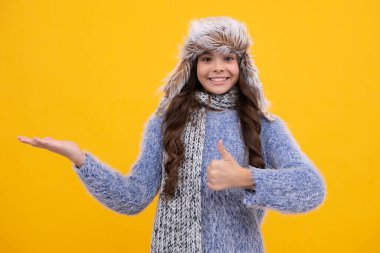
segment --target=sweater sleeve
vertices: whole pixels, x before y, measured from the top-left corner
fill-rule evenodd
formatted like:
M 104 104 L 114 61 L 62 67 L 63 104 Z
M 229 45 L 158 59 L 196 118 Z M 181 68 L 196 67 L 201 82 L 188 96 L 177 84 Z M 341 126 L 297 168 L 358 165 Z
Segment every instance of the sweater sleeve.
M 263 137 L 265 152 L 272 168 L 261 169 L 250 166 L 248 167 L 253 181 L 255 185 L 254 189 L 245 189 L 244 194 L 243 203 L 249 207 L 263 208 L 267 208 L 279 211 L 283 213 L 300 213 L 309 211 L 316 208 L 323 203 L 326 193 L 326 189 L 324 179 L 313 163 L 309 159 L 301 150 L 298 144 L 291 134 L 285 122 L 277 116 L 275 120 L 269 123 L 263 131 Z
M 158 116 L 152 115 L 145 126 L 142 142 L 140 148 L 140 153 L 136 163 L 133 165 L 131 173 L 127 176 L 123 175 L 99 160 L 92 154 L 86 150 L 84 164 L 79 168 L 73 165 L 74 170 L 85 186 L 88 192 L 98 200 L 102 204 L 112 210 L 121 214 L 134 215 L 140 212 L 153 200 L 159 189 L 161 182 L 161 159 L 162 155 L 161 128 L 161 120 Z

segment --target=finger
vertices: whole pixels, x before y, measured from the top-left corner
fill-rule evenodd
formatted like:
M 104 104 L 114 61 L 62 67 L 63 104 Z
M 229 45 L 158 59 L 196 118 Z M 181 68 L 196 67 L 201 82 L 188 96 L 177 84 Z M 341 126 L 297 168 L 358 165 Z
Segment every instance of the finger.
M 213 159 L 210 163 L 209 166 L 212 167 L 216 167 L 218 163 L 218 160 Z
M 215 177 L 216 176 L 216 172 L 217 172 L 215 168 L 213 169 L 214 168 L 210 168 L 207 173 L 208 177 L 211 178 Z
M 30 141 L 30 139 L 26 137 L 22 136 L 17 136 L 17 139 L 21 142 L 26 142 Z
M 52 145 L 51 140 L 38 138 L 38 137 L 29 138 L 22 136 L 17 136 L 17 139 L 22 142 L 25 143 L 26 143 L 35 147 L 42 148 L 47 148 L 49 149 Z
M 30 138 L 29 138 L 22 136 L 17 136 L 17 139 L 21 142 L 29 144 L 34 146 L 38 143 L 36 141 Z
M 231 159 L 231 155 L 230 154 L 226 149 L 223 144 L 222 140 L 219 140 L 218 143 L 218 149 L 222 159 L 225 160 L 229 160 Z
M 52 147 L 52 141 L 45 138 L 45 139 L 40 138 L 36 137 L 33 138 L 33 139 L 37 147 L 47 148 L 48 149 Z
M 45 141 L 42 139 L 37 137 L 33 137 L 32 140 L 33 144 L 35 144 L 35 146 L 41 147 L 45 145 Z
M 212 178 L 212 168 L 209 166 L 208 165 L 207 172 L 207 178 Z
M 216 190 L 216 188 L 213 183 L 209 182 L 207 184 L 208 188 L 214 191 Z

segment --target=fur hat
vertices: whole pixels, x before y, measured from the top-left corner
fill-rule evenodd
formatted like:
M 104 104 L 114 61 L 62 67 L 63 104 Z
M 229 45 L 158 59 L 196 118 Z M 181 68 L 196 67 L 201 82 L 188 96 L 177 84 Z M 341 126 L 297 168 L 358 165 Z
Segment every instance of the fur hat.
M 180 59 L 176 67 L 168 75 L 165 79 L 165 84 L 158 89 L 166 95 L 161 100 L 156 112 L 159 115 L 163 113 L 165 109 L 176 95 L 180 93 L 181 90 L 187 82 L 190 76 L 191 69 L 197 57 L 206 51 L 210 51 L 215 50 L 222 53 L 234 53 L 240 58 L 240 70 L 245 81 L 253 90 L 257 96 L 259 109 L 268 120 L 274 120 L 274 118 L 268 110 L 270 106 L 270 102 L 264 97 L 262 85 L 258 77 L 258 72 L 254 63 L 249 54 L 249 49 L 251 42 L 246 26 L 242 23 L 232 18 L 231 17 L 209 17 L 191 21 L 189 32 L 183 48 L 181 49 L 179 57 Z

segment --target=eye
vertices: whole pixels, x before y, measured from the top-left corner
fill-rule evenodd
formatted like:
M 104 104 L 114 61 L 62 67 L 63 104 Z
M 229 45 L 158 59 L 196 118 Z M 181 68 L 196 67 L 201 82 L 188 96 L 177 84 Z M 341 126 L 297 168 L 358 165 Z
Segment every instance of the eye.
M 233 61 L 234 59 L 234 57 L 228 56 L 226 57 L 227 61 Z
M 209 57 L 204 57 L 200 60 L 203 61 L 207 62 L 212 59 Z

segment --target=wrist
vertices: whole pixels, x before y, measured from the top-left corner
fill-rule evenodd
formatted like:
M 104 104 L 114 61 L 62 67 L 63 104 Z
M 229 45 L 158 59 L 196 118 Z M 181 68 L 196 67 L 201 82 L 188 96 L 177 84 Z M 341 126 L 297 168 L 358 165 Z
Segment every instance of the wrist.
M 250 170 L 246 168 L 240 167 L 240 170 L 241 180 L 239 180 L 240 182 L 240 187 L 246 189 L 253 190 L 255 187 L 255 183 L 252 177 Z
M 79 168 L 83 166 L 85 158 L 85 152 L 82 151 L 76 155 L 72 160 L 72 161 L 77 168 Z

